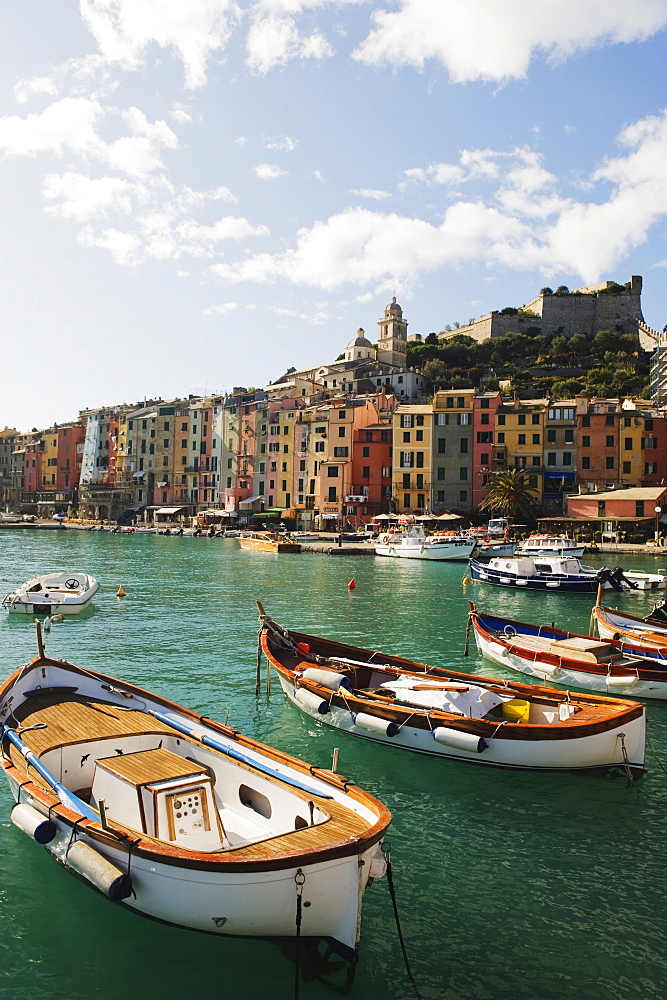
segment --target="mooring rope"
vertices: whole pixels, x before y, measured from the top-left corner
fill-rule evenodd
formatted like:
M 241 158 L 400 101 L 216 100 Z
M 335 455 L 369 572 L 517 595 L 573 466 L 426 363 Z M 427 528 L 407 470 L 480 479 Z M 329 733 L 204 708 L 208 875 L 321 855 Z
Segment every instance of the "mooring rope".
M 422 994 L 420 993 L 413 975 L 411 969 L 403 936 L 398 912 L 391 860 L 391 848 L 389 844 L 385 842 L 382 846 L 382 851 L 385 857 L 387 868 L 387 881 L 394 914 L 398 937 L 402 953 L 407 974 L 414 991 L 415 995 L 419 1000 L 423 1000 Z

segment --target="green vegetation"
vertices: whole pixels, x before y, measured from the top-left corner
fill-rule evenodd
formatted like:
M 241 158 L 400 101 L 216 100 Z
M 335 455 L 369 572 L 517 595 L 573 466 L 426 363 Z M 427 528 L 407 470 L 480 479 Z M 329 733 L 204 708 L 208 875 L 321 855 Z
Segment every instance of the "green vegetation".
M 511 380 L 514 391 L 523 398 L 553 397 L 563 399 L 579 394 L 607 397 L 628 396 L 647 398 L 650 372 L 650 354 L 642 351 L 637 337 L 608 330 L 599 331 L 592 339 L 580 333 L 565 337 L 562 328 L 545 336 L 537 326 L 481 342 L 461 334 L 440 341 L 431 333 L 423 343 L 408 342 L 407 364 L 422 371 L 436 389 L 461 388 L 481 388 L 487 392 L 497 388 L 499 380 Z M 525 316 L 530 312 L 506 307 L 501 313 Z M 564 285 L 551 294 L 570 294 Z
M 488 492 L 480 504 L 480 510 L 508 517 L 514 520 L 529 521 L 534 517 L 537 507 L 537 496 L 530 486 L 527 474 L 521 469 L 509 469 L 490 476 L 488 482 Z

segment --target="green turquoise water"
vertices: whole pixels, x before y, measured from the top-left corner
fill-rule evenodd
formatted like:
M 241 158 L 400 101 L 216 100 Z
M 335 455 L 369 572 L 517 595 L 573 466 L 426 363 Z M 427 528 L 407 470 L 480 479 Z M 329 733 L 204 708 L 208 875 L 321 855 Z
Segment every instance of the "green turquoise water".
M 306 718 L 286 702 L 275 679 L 270 695 L 255 696 L 257 597 L 282 624 L 445 666 L 502 675 L 501 669 L 462 655 L 468 598 L 502 615 L 587 631 L 591 600 L 585 595 L 514 593 L 462 583 L 466 566 L 363 557 L 279 556 L 241 551 L 237 541 L 71 532 L 1 531 L 0 591 L 7 592 L 33 574 L 61 569 L 89 571 L 102 583 L 93 609 L 55 626 L 45 639 L 49 654 L 110 673 L 166 695 L 215 719 L 229 718 L 242 731 L 320 766 L 330 766 L 333 747 L 340 747 L 340 771 L 385 801 L 394 815 L 390 841 L 402 927 L 416 983 L 423 997 L 471 1000 L 661 998 L 667 993 L 665 839 L 667 768 L 667 703 L 650 703 L 648 771 L 644 779 L 628 788 L 622 775 L 533 775 L 428 759 L 336 733 Z M 289 947 L 268 941 L 215 938 L 152 923 L 103 900 L 57 866 L 46 852 L 9 824 L 11 798 L 4 784 L 0 789 L 0 996 L 36 1000 L 243 997 L 294 997 L 294 969 Z M 365 895 L 361 956 L 351 985 L 340 969 L 323 979 L 310 963 L 303 970 L 300 998 L 314 1000 L 347 990 L 356 998 L 407 998 L 415 996 L 404 972 L 386 880 L 377 881 Z M 0 667 L 4 676 L 35 654 L 35 634 L 29 618 L 0 617 Z M 621 595 L 616 603 L 639 614 L 653 606 L 651 594 Z M 655 569 L 656 561 L 634 556 L 625 567 Z M 122 601 L 114 595 L 121 583 L 128 594 Z

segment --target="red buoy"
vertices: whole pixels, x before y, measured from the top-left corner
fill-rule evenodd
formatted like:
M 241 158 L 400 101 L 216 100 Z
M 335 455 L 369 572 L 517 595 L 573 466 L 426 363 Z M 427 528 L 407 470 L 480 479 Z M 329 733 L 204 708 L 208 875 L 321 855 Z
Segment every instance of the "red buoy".
M 309 643 L 305 642 L 300 642 L 296 644 L 296 649 L 299 653 L 306 654 L 310 653 L 311 648 Z
M 356 584 L 354 578 L 352 578 L 350 582 L 348 584 L 348 589 L 352 589 L 351 590 L 356 588 Z

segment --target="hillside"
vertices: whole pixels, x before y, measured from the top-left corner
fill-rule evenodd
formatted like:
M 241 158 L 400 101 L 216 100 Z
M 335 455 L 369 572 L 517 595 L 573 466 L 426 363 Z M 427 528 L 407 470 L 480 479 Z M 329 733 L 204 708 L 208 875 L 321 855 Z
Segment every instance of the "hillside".
M 651 354 L 641 350 L 637 337 L 603 329 L 590 339 L 580 332 L 568 338 L 560 335 L 543 335 L 537 326 L 533 331 L 522 324 L 523 332 L 514 332 L 479 343 L 469 337 L 461 335 L 442 341 L 432 332 L 423 343 L 409 342 L 407 350 L 408 364 L 420 370 L 433 382 L 434 388 L 481 388 L 487 391 L 498 389 L 500 380 L 511 380 L 513 390 L 522 398 L 570 398 L 578 394 L 606 397 L 629 396 L 648 398 Z

